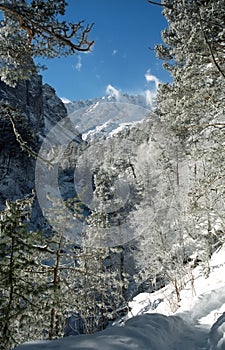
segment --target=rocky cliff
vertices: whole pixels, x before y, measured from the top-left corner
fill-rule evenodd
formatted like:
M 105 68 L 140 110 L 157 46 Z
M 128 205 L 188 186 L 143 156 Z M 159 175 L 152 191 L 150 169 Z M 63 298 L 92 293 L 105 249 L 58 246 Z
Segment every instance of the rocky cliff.
M 20 198 L 29 193 L 34 187 L 34 175 L 35 159 L 29 155 L 27 151 L 20 146 L 19 140 L 26 143 L 27 146 L 37 153 L 41 142 L 41 136 L 47 133 L 50 127 L 67 115 L 65 107 L 60 98 L 56 95 L 55 90 L 48 85 L 42 85 L 42 76 L 36 75 L 29 81 L 24 81 L 19 83 L 16 88 L 10 87 L 0 81 L 0 174 L 0 209 L 4 208 L 6 199 L 14 200 Z M 13 110 L 14 131 L 12 122 L 5 107 L 7 103 Z M 15 130 L 15 126 L 19 136 L 16 139 Z

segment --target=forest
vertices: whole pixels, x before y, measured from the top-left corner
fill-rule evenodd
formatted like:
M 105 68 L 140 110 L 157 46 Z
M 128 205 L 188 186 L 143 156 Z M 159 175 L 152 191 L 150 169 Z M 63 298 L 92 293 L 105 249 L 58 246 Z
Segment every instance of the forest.
M 134 103 L 113 101 L 84 106 L 79 110 L 68 112 L 51 87 L 41 85 L 40 67 L 34 63 L 37 57 L 51 58 L 88 52 L 95 43 L 89 38 L 93 27 L 82 22 L 68 23 L 60 19 L 66 13 L 66 2 L 62 0 L 0 0 L 2 16 L 0 30 L 0 271 L 0 350 L 9 350 L 24 342 L 45 339 L 51 340 L 71 335 L 96 333 L 129 312 L 129 302 L 140 292 L 153 292 L 170 283 L 174 290 L 174 299 L 170 301 L 174 312 L 179 307 L 180 293 L 188 281 L 194 281 L 192 269 L 201 265 L 205 278 L 211 273 L 210 260 L 213 253 L 225 243 L 225 106 L 224 102 L 225 80 L 225 67 L 224 0 L 164 0 L 160 3 L 149 1 L 149 6 L 161 6 L 168 27 L 161 33 L 163 44 L 155 45 L 155 53 L 162 61 L 163 67 L 171 73 L 172 83 L 159 84 L 154 106 L 150 111 Z M 107 135 L 90 133 L 89 120 L 99 125 L 106 115 L 119 117 L 143 115 L 141 120 Z M 83 136 L 76 128 L 77 119 L 82 125 Z

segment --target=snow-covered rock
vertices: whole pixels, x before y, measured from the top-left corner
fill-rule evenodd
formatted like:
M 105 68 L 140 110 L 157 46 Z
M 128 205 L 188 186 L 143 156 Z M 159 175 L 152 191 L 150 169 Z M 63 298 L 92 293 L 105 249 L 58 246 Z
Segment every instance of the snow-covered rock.
M 213 325 L 211 328 L 209 335 L 209 341 L 208 339 L 209 345 L 209 350 L 224 350 L 225 348 L 225 312 L 222 313 L 222 314 Z
M 84 101 L 76 101 L 65 104 L 68 114 L 75 126 L 83 135 L 83 139 L 88 140 L 98 137 L 105 137 L 112 136 L 126 128 L 128 128 L 136 123 L 141 121 L 148 116 L 150 111 L 144 96 L 140 95 L 131 96 L 126 94 L 120 96 L 119 100 L 112 96 L 105 96 L 101 98 L 91 99 Z

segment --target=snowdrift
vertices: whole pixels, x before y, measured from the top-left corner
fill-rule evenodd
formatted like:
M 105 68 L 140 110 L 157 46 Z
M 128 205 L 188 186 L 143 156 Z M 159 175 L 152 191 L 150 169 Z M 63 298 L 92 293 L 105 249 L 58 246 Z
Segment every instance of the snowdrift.
M 43 341 L 23 344 L 15 349 L 18 350 L 39 350 L 43 349 L 50 350 L 76 350 L 131 350 L 193 350 L 203 346 L 206 342 L 206 335 L 204 331 L 200 329 L 192 328 L 178 316 L 166 316 L 159 314 L 144 314 L 146 315 L 137 316 L 127 321 L 125 325 L 123 326 L 112 327 L 93 335 L 87 335 L 73 336 L 51 341 Z

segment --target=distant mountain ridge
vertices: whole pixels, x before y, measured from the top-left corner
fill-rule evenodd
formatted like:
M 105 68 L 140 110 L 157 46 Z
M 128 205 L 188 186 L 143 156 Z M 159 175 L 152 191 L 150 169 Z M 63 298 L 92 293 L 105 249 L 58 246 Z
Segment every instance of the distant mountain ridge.
M 69 114 L 81 108 L 88 107 L 98 102 L 101 103 L 115 102 L 128 103 L 132 103 L 141 106 L 145 108 L 149 108 L 149 105 L 147 104 L 146 97 L 143 95 L 139 94 L 137 95 L 121 94 L 118 99 L 116 96 L 112 95 L 108 95 L 98 98 L 89 99 L 85 100 L 77 100 L 70 102 L 68 102 L 64 103 L 67 109 L 68 113 Z
M 83 136 L 83 139 L 87 140 L 96 136 L 108 137 L 113 135 L 125 128 L 130 127 L 131 125 L 141 121 L 149 114 L 150 110 L 144 95 L 134 95 L 122 94 L 118 97 L 110 95 L 107 95 L 101 98 L 73 101 L 65 104 L 69 117 L 73 120 L 75 126 Z

